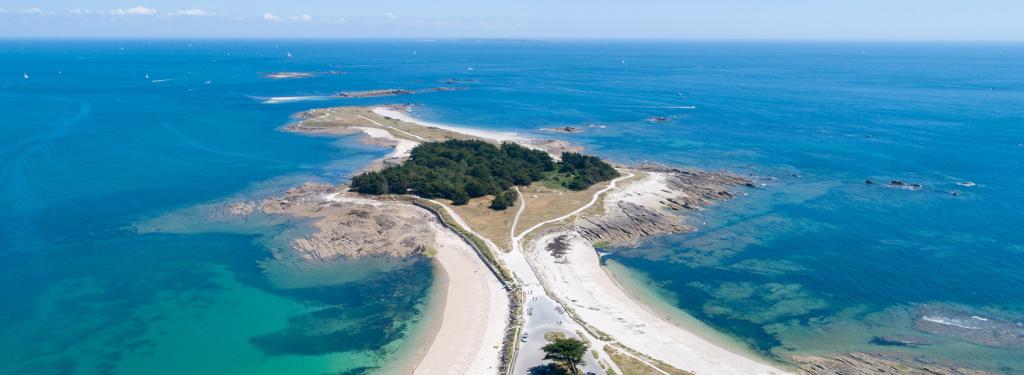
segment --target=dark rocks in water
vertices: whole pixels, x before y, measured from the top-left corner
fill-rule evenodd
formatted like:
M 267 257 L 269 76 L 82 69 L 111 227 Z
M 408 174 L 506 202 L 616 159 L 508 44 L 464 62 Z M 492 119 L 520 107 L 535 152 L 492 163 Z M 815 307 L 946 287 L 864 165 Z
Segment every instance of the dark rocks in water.
M 893 180 L 889 183 L 889 187 L 903 188 L 910 190 L 919 190 L 924 187 L 920 184 L 912 183 L 906 183 L 901 180 Z
M 882 374 L 933 375 L 991 375 L 987 372 L 923 361 L 915 358 L 905 358 L 895 355 L 872 353 L 846 353 L 824 356 L 792 356 L 793 360 L 798 363 L 799 374 L 816 375 L 859 375 Z
M 566 127 L 544 128 L 540 131 L 560 133 L 572 134 L 577 133 L 581 133 L 583 130 L 580 128 L 570 126 L 566 126 Z
M 453 91 L 467 90 L 469 88 L 467 87 L 439 87 L 435 88 L 427 89 L 430 91 L 438 92 Z
M 657 116 L 653 116 L 646 119 L 645 120 L 645 121 L 653 123 L 657 123 L 666 122 L 672 120 L 672 118 L 671 117 Z
M 402 89 L 381 89 L 377 90 L 356 91 L 344 92 L 338 94 L 339 97 L 348 98 L 360 98 L 381 97 L 385 96 L 408 95 L 415 94 L 415 91 Z
M 469 83 L 476 83 L 480 81 L 476 79 L 446 79 L 448 80 L 442 81 L 446 84 L 450 84 Z
M 916 347 L 930 344 L 912 337 L 892 336 L 874 336 L 869 342 L 874 345 L 885 346 L 908 347 Z
M 867 179 L 863 182 L 866 184 L 874 184 L 874 181 L 870 179 Z

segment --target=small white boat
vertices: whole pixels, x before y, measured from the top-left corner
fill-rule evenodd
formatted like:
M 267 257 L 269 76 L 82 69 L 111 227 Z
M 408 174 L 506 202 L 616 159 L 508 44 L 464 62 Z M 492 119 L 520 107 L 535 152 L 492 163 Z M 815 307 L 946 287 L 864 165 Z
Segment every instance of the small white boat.
M 24 72 L 23 75 L 24 79 L 26 79 L 26 80 L 30 78 L 28 74 L 26 73 L 28 72 Z
M 287 58 L 292 58 L 294 57 L 292 53 L 288 52 L 287 53 Z
M 150 75 L 149 74 L 145 74 L 145 79 L 149 80 L 150 79 Z

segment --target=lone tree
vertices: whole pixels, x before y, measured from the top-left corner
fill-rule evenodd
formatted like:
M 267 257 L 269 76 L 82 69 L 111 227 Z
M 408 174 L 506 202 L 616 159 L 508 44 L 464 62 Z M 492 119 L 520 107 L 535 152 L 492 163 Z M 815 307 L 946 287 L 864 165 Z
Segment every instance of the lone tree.
M 542 349 L 546 354 L 544 358 L 552 360 L 564 366 L 569 371 L 574 374 L 578 373 L 578 366 L 585 364 L 583 358 L 589 348 L 585 343 L 575 338 L 561 338 L 555 340 L 551 343 L 544 346 Z
M 514 190 L 510 189 L 502 192 L 496 195 L 490 206 L 491 209 L 498 210 L 504 210 L 514 205 L 517 199 L 517 194 Z

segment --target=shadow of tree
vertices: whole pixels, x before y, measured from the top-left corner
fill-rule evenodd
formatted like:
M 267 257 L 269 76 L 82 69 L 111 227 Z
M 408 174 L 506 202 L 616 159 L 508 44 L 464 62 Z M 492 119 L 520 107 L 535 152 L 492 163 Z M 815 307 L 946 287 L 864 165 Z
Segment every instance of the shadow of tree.
M 564 368 L 553 363 L 541 365 L 530 368 L 527 373 L 529 375 L 571 375 Z

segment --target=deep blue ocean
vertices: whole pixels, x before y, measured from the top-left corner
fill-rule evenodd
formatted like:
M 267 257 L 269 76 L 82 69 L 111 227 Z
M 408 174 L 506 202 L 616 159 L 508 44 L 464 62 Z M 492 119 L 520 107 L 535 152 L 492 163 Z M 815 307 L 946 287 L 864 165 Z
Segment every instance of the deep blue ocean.
M 308 180 L 343 182 L 355 169 L 388 152 L 348 138 L 307 137 L 279 131 L 293 113 L 316 107 L 398 102 L 415 104 L 414 114 L 433 121 L 530 133 L 549 126 L 582 126 L 585 132 L 564 137 L 621 164 L 645 161 L 730 171 L 757 177 L 764 186 L 693 216 L 698 232 L 654 239 L 604 258 L 617 277 L 638 280 L 670 304 L 766 355 L 784 359 L 790 354 L 859 351 L 893 353 L 1012 374 L 1024 373 L 1024 96 L 1024 44 L 970 43 L 567 41 L 215 40 L 2 40 L 0 44 L 0 345 L 0 374 L 367 373 L 392 363 L 415 344 L 416 330 L 428 323 L 433 270 L 430 260 L 414 259 L 367 273 L 274 266 L 270 252 L 304 223 L 282 222 L 209 226 L 194 212 L 211 203 L 270 195 Z M 423 89 L 453 85 L 469 89 L 390 98 L 318 100 L 263 104 L 270 97 L 330 95 L 342 91 L 391 88 Z M 280 71 L 341 72 L 294 80 L 269 80 L 263 74 Z M 176 220 L 189 230 L 158 232 L 137 230 L 153 220 Z M 996 340 L 969 335 L 975 326 L 1004 333 Z M 917 190 L 887 186 L 892 179 L 923 186 Z M 665 123 L 646 122 L 652 115 L 672 118 Z

